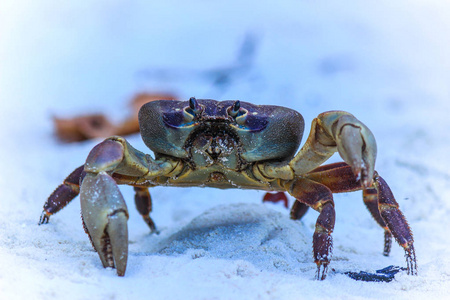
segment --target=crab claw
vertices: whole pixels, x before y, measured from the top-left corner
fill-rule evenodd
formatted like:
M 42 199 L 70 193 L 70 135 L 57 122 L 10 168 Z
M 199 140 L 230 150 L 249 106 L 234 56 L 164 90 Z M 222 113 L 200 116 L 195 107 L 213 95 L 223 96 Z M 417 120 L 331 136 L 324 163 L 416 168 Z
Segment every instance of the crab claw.
M 126 205 L 122 195 L 116 183 L 112 177 L 105 172 L 96 173 L 88 173 L 82 182 L 80 194 L 82 216 L 86 231 L 90 237 L 91 241 L 101 260 L 104 267 L 116 268 L 118 276 L 124 276 L 127 264 L 128 250 L 128 232 L 127 227 L 128 213 Z
M 346 163 L 350 165 L 355 175 L 360 180 L 363 187 L 366 188 L 370 187 L 372 184 L 374 173 L 374 168 L 377 150 L 376 141 L 371 131 L 362 123 L 352 115 L 342 115 L 339 119 L 334 131 L 337 147 L 339 153 Z

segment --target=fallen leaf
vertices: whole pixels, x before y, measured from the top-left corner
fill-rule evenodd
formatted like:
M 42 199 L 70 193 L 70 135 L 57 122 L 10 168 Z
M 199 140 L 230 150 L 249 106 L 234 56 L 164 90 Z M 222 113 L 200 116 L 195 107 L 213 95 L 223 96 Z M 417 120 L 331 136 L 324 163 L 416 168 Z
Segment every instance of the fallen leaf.
M 176 99 L 175 95 L 159 93 L 139 93 L 130 102 L 130 106 L 132 111 L 129 117 L 119 124 L 115 125 L 103 114 L 92 114 L 79 116 L 71 118 L 61 118 L 55 117 L 53 118 L 56 136 L 61 140 L 65 142 L 76 142 L 96 138 L 108 137 L 114 135 L 127 135 L 139 132 L 138 112 L 141 106 L 149 102 L 157 100 L 171 100 Z

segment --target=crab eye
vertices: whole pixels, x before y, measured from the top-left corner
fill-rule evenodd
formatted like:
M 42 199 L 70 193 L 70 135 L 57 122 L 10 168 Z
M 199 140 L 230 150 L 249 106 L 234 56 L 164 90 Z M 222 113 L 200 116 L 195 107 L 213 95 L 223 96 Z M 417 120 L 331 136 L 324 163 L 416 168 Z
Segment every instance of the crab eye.
M 241 102 L 238 100 L 228 107 L 227 111 L 228 115 L 232 117 L 236 122 L 238 125 L 242 126 L 246 126 L 246 122 L 248 114 L 248 111 L 244 108 L 241 107 Z
M 184 108 L 183 112 L 184 118 L 184 122 L 188 123 L 193 121 L 196 117 L 197 115 L 201 113 L 202 109 L 201 105 L 198 102 L 195 97 L 191 97 L 189 100 L 189 106 Z
M 201 107 L 195 97 L 191 97 L 189 100 L 189 106 L 191 110 L 192 110 L 194 114 L 197 114 L 201 112 Z
M 230 107 L 228 112 L 230 116 L 235 117 L 238 115 L 240 108 L 240 101 L 238 100 L 236 101 L 235 101 L 233 105 Z

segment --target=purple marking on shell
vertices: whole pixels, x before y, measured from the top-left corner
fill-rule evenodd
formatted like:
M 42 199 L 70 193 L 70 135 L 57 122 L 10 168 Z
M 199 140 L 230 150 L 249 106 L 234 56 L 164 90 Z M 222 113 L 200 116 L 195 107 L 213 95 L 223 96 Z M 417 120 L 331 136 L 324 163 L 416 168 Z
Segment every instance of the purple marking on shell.
M 174 112 L 164 113 L 163 117 L 163 121 L 166 126 L 173 128 L 177 128 L 184 124 L 184 116 L 182 111 L 178 111 Z
M 245 121 L 245 127 L 246 127 L 252 131 L 260 131 L 264 130 L 267 126 L 268 122 L 267 117 L 262 117 L 250 115 L 247 115 Z

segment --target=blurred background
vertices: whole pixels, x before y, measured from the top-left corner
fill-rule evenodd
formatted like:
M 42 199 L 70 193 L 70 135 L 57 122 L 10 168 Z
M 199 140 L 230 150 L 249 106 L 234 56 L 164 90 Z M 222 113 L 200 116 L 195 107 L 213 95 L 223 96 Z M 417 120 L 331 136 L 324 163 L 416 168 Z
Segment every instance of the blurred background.
M 446 1 L 431 0 L 395 1 L 350 1 L 344 4 L 334 1 L 299 1 L 283 0 L 275 4 L 269 1 L 213 1 L 199 0 L 182 3 L 178 1 L 78 1 L 62 2 L 47 0 L 17 2 L 4 0 L 0 4 L 0 136 L 14 144 L 14 138 L 25 133 L 48 137 L 53 134 L 52 116 L 69 117 L 87 113 L 106 113 L 116 123 L 127 116 L 129 100 L 138 93 L 168 93 L 182 99 L 190 98 L 238 99 L 259 104 L 276 104 L 292 107 L 304 115 L 307 125 L 320 112 L 337 109 L 352 112 L 372 129 L 377 137 L 396 134 L 400 131 L 409 137 L 396 148 L 402 151 L 414 144 L 421 151 L 435 141 L 450 139 L 447 117 L 450 110 L 450 40 L 447 35 L 450 30 L 448 15 L 450 6 Z
M 450 182 L 448 152 L 450 148 L 450 2 L 440 0 L 317 1 L 303 0 L 259 1 L 220 1 L 196 0 L 188 1 L 100 0 L 96 1 L 2 0 L 0 4 L 0 156 L 2 163 L 0 207 L 0 278 L 12 278 L 2 283 L 10 295 L 23 288 L 18 283 L 28 279 L 29 292 L 64 295 L 57 287 L 74 286 L 88 282 L 105 283 L 120 296 L 119 288 L 128 281 L 115 281 L 99 267 L 79 221 L 79 206 L 72 204 L 52 219 L 49 225 L 36 228 L 42 206 L 48 196 L 67 174 L 83 163 L 86 155 L 99 140 L 64 145 L 54 136 L 53 117 L 71 117 L 83 114 L 104 113 L 116 123 L 130 115 L 129 102 L 138 93 L 167 93 L 186 100 L 193 96 L 220 100 L 235 99 L 261 104 L 276 104 L 290 107 L 302 113 L 306 122 L 306 135 L 312 119 L 322 112 L 330 110 L 345 110 L 351 112 L 372 130 L 378 141 L 377 168 L 392 188 L 415 233 L 421 278 L 404 280 L 397 290 L 422 291 L 441 290 L 450 261 L 444 254 L 449 245 L 443 238 L 450 223 Z M 354 269 L 374 268 L 381 251 L 382 233 L 366 211 L 358 194 L 336 196 L 338 222 L 335 233 L 336 255 L 341 262 L 352 261 Z M 182 226 L 211 206 L 249 199 L 260 204 L 263 193 L 252 191 L 225 191 L 155 188 L 152 194 L 155 200 L 154 220 L 163 228 Z M 153 264 L 152 253 L 140 248 L 143 240 L 151 239 L 134 209 L 130 208 L 131 245 L 146 267 Z M 51 287 L 46 282 L 54 270 L 44 260 L 50 258 L 62 270 L 81 265 L 73 274 L 58 273 L 69 279 Z M 336 285 L 321 292 L 334 296 L 335 288 L 343 293 L 360 288 Z M 137 149 L 148 152 L 137 134 L 127 137 Z M 307 227 L 313 228 L 317 214 L 309 211 L 304 220 Z M 403 251 L 396 246 L 392 254 L 398 265 L 403 262 Z M 123 188 L 125 198 L 133 198 L 131 189 Z M 190 292 L 192 283 L 180 282 Z M 242 289 L 259 289 L 244 283 Z M 98 282 L 89 277 L 101 276 Z M 337 155 L 331 161 L 341 160 Z M 184 197 L 190 201 L 179 202 Z
M 13 102 L 25 109 L 33 104 L 33 111 L 64 112 L 96 106 L 100 109 L 112 110 L 138 91 L 170 91 L 182 98 L 193 96 L 200 98 L 238 99 L 260 103 L 277 103 L 301 108 L 306 106 L 318 111 L 340 108 L 358 112 L 380 105 L 393 114 L 406 113 L 422 103 L 421 109 L 427 111 L 442 98 L 449 96 L 448 71 L 450 64 L 448 57 L 450 42 L 445 34 L 449 29 L 447 1 L 364 1 L 350 1 L 345 4 L 334 1 L 322 1 L 320 5 L 312 1 L 281 1 L 276 4 L 269 1 L 191 1 L 187 4 L 176 1 L 78 1 L 62 2 L 47 0 L 17 2 L 4 0 L 0 5 L 0 44 L 1 70 L 0 77 L 2 105 Z

